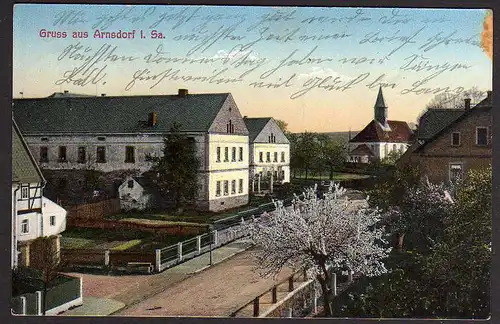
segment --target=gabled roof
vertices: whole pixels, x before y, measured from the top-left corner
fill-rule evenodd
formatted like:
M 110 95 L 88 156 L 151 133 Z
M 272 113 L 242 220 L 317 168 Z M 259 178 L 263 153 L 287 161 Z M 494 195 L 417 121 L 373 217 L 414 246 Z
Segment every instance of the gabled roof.
M 412 140 L 413 133 L 406 122 L 402 121 L 387 121 L 390 130 L 385 130 L 379 122 L 372 120 L 366 127 L 353 138 L 350 142 L 354 143 L 359 142 L 383 142 L 406 143 Z
M 374 154 L 370 148 L 365 144 L 362 144 L 358 146 L 350 152 L 350 155 L 365 156 L 374 156 Z
M 267 124 L 272 118 L 271 117 L 255 118 L 250 118 L 246 117 L 244 118 L 245 124 L 249 132 L 249 142 L 253 142 L 255 139 L 264 128 Z
M 424 141 L 422 144 L 415 148 L 414 152 L 418 152 L 422 150 L 427 144 L 431 143 L 437 139 L 443 134 L 445 133 L 452 127 L 472 114 L 482 112 L 486 112 L 492 109 L 492 99 L 490 95 L 475 106 L 467 110 L 463 111 L 463 113 L 457 118 L 437 132 L 431 137 Z
M 45 181 L 43 177 L 42 173 L 23 138 L 19 129 L 14 120 L 12 120 L 12 181 L 22 183 L 41 183 Z
M 417 138 L 424 140 L 432 138 L 435 134 L 440 132 L 445 127 L 453 122 L 462 115 L 465 111 L 462 109 L 434 109 L 430 108 L 421 117 L 419 121 L 418 132 Z
M 175 121 L 182 125 L 181 131 L 192 132 L 207 132 L 215 118 L 230 95 L 228 92 L 218 94 L 190 94 L 183 97 L 176 95 L 144 96 L 65 97 L 61 98 L 16 99 L 13 106 L 14 116 L 25 134 L 76 133 L 96 133 L 109 134 L 113 133 L 168 132 Z M 157 124 L 153 126 L 148 126 L 147 122 L 152 112 L 157 112 Z

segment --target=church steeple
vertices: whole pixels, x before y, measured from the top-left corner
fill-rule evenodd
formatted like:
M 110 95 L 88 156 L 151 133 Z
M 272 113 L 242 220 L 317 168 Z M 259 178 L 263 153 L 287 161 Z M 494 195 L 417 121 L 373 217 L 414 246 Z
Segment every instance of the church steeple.
M 387 114 L 387 110 L 388 110 L 387 106 L 386 106 L 381 87 L 379 87 L 379 90 L 374 108 L 374 119 L 384 126 L 387 126 L 387 119 L 388 121 Z

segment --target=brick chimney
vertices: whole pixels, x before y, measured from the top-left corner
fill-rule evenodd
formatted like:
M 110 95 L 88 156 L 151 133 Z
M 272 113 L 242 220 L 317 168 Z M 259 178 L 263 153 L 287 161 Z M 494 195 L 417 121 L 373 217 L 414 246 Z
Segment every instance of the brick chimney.
M 156 126 L 158 120 L 157 113 L 158 112 L 151 112 L 149 118 L 149 126 Z
M 465 98 L 464 101 L 465 105 L 465 109 L 466 111 L 470 110 L 471 106 L 471 99 L 469 98 Z
M 182 98 L 187 96 L 188 94 L 188 89 L 178 89 L 178 97 L 181 97 Z

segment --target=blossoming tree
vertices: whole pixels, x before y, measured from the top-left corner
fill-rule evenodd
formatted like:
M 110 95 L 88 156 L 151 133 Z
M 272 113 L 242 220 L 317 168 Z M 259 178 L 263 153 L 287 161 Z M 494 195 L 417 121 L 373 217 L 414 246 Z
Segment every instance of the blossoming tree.
M 331 284 L 331 271 L 346 270 L 352 271 L 369 276 L 377 276 L 387 271 L 382 260 L 390 253 L 390 248 L 386 248 L 387 242 L 383 239 L 384 232 L 382 227 L 377 226 L 380 216 L 379 211 L 368 209 L 367 200 L 349 200 L 346 195 L 346 189 L 332 183 L 328 191 L 320 197 L 317 191 L 317 187 L 307 189 L 302 199 L 296 196 L 291 207 L 284 207 L 282 202 L 276 202 L 276 211 L 269 214 L 264 214 L 259 220 L 251 224 L 251 238 L 257 247 L 256 256 L 258 267 L 264 276 L 280 273 L 281 268 L 288 267 L 295 269 L 306 269 L 309 277 L 317 280 L 322 291 L 325 313 L 326 317 L 332 315 L 331 303 L 333 295 Z

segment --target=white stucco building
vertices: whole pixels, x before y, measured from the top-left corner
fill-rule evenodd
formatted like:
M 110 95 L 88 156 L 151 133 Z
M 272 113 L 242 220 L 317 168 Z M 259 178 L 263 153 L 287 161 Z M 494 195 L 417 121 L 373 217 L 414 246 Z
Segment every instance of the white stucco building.
M 250 190 L 254 192 L 259 192 L 264 185 L 268 189 L 272 183 L 283 183 L 290 182 L 290 145 L 288 140 L 276 122 L 273 118 L 251 118 L 245 117 L 244 120 L 249 132 L 249 168 Z
M 395 151 L 403 154 L 412 143 L 413 133 L 406 121 L 400 121 L 388 120 L 388 108 L 385 102 L 381 88 L 380 87 L 374 108 L 374 119 L 361 131 L 353 138 L 349 140 L 349 151 L 348 162 L 359 163 L 368 163 L 372 161 L 379 161 L 388 156 L 391 152 Z
M 77 185 L 76 174 L 90 170 L 96 170 L 111 174 L 127 170 L 129 176 L 140 176 L 151 168 L 152 163 L 146 160 L 147 155 L 160 156 L 164 147 L 163 138 L 174 123 L 180 124 L 182 133 L 189 137 L 195 144 L 198 157 L 200 161 L 199 178 L 199 193 L 196 203 L 199 209 L 215 211 L 240 206 L 248 203 L 249 146 L 247 129 L 231 93 L 200 94 L 188 94 L 187 89 L 180 89 L 176 95 L 145 96 L 113 96 L 90 97 L 52 96 L 47 98 L 25 99 L 15 99 L 13 108 L 14 114 L 30 148 L 36 155 L 43 169 L 57 171 L 61 178 L 60 190 Z M 125 182 L 125 176 L 118 174 L 119 185 Z M 118 187 L 112 190 L 118 191 Z

